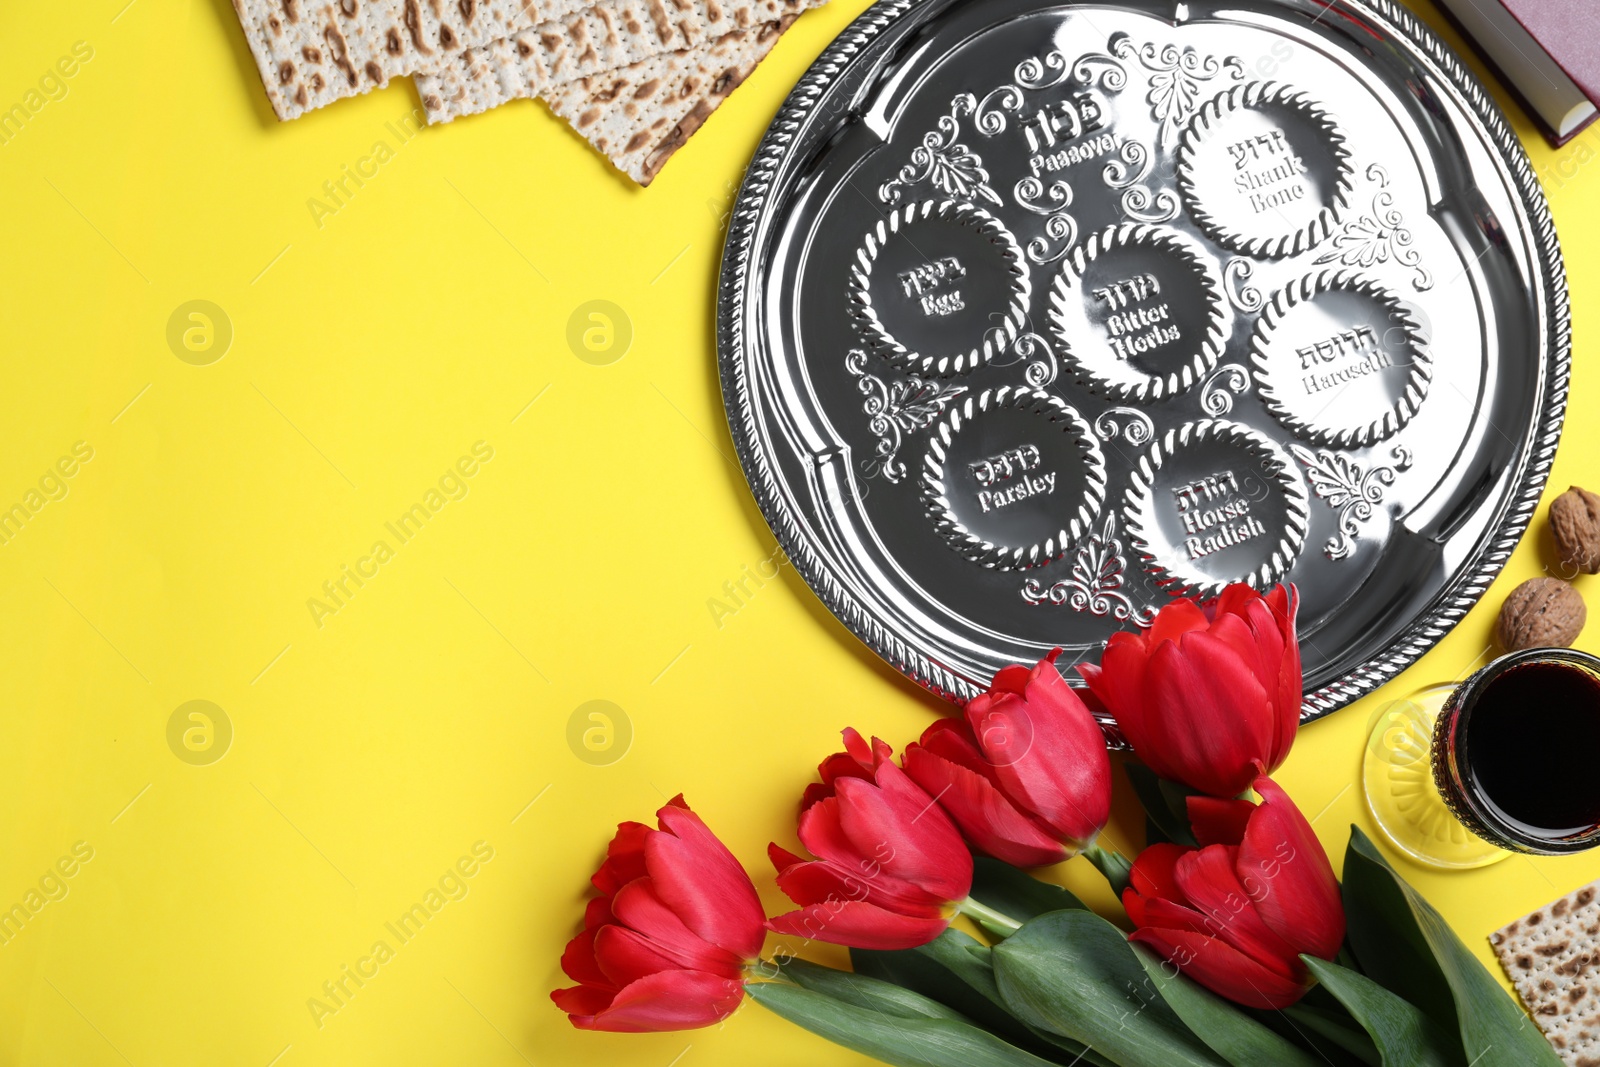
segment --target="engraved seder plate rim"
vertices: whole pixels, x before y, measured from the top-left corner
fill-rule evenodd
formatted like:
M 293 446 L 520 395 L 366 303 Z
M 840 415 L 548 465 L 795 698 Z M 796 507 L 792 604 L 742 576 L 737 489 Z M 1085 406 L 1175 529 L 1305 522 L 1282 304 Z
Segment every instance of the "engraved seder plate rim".
M 880 0 L 847 28 L 800 79 L 769 128 L 748 169 L 730 219 L 719 280 L 718 319 L 719 374 L 733 442 L 754 498 L 796 571 L 841 622 L 894 667 L 936 693 L 962 702 L 982 690 L 978 681 L 931 657 L 841 581 L 841 561 L 827 557 L 839 548 L 821 545 L 809 534 L 795 492 L 770 454 L 773 414 L 759 410 L 747 352 L 767 342 L 755 325 L 763 316 L 759 283 L 766 265 L 755 260 L 763 225 L 775 210 L 774 190 L 826 91 L 851 75 L 857 57 L 888 31 L 927 23 L 958 4 L 941 0 Z M 1464 617 L 1500 572 L 1538 509 L 1559 439 L 1569 392 L 1571 325 L 1565 270 L 1549 208 L 1521 144 L 1484 88 L 1429 28 L 1396 0 L 1336 0 L 1335 4 L 1385 33 L 1407 63 L 1423 66 L 1455 93 L 1468 121 L 1484 139 L 1514 207 L 1526 214 L 1534 290 L 1530 315 L 1539 328 L 1539 407 L 1518 454 L 1523 468 L 1505 492 L 1474 553 L 1452 572 L 1432 599 L 1382 652 L 1343 665 L 1328 682 L 1305 694 L 1301 720 L 1315 720 L 1377 689 L 1416 661 Z M 1310 9 L 1329 6 L 1312 0 L 1244 0 L 1233 8 Z M 1040 3 L 1039 8 L 1073 9 L 1094 4 Z

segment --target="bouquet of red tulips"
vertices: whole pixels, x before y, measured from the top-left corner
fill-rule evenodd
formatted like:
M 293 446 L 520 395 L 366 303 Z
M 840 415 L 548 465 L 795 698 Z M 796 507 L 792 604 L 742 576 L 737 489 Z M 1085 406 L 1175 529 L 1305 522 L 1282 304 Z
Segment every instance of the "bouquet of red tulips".
M 679 796 L 658 811 L 658 827 L 622 823 L 592 881 L 598 892 L 561 963 L 576 985 L 551 994 L 577 1028 L 635 1032 L 694 1028 L 721 1021 L 749 997 L 809 1031 L 888 1063 L 928 1067 L 1075 1064 L 1151 1067 L 1560 1064 L 1539 1033 L 1436 913 L 1353 826 L 1341 883 L 1307 819 L 1271 777 L 1293 746 L 1303 696 L 1293 587 L 1262 595 L 1240 584 L 1210 603 L 1174 599 L 1144 632 L 1113 635 L 1098 664 L 1079 667 L 1091 697 L 1107 710 L 1139 762 L 1126 768 L 1148 816 L 1148 844 L 1131 863 L 1097 840 L 1111 813 L 1112 771 L 1100 725 L 1049 656 L 1033 667 L 1009 666 L 957 716 L 933 724 L 895 763 L 890 745 L 844 730 L 845 750 L 825 758 L 801 802 L 797 838 L 810 857 L 770 845 L 777 884 L 798 907 L 768 919 L 746 870 Z M 1081 854 L 1103 873 L 1123 901 L 1126 923 L 1097 916 L 1066 890 L 1025 873 Z M 794 954 L 811 940 L 850 946 L 852 972 L 823 967 Z M 964 914 L 982 939 L 952 924 Z M 763 959 L 768 933 L 780 943 Z

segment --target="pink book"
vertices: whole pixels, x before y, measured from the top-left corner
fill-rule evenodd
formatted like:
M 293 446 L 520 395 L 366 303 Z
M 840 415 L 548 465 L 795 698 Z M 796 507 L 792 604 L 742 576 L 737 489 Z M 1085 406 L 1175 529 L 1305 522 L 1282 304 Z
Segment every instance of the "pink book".
M 1517 96 L 1554 145 L 1561 146 L 1595 120 L 1600 111 L 1594 102 L 1600 99 L 1600 7 L 1591 0 L 1437 0 L 1440 5 Z

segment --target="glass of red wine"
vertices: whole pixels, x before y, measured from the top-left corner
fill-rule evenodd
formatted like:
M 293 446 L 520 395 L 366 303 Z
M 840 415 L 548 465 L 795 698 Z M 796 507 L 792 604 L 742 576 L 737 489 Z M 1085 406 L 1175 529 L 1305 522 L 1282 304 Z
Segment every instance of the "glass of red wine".
M 1540 648 L 1515 652 L 1497 659 L 1458 685 L 1433 687 L 1390 705 L 1380 713 L 1369 741 L 1363 774 L 1368 803 L 1382 831 L 1398 849 L 1419 862 L 1443 868 L 1476 868 L 1513 854 L 1564 855 L 1600 845 L 1600 685 L 1600 658 L 1568 648 Z

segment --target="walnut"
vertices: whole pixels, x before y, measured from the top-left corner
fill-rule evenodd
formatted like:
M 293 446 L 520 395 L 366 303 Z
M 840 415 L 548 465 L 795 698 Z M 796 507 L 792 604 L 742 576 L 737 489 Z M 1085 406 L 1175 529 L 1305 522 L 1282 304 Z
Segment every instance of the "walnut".
M 1579 570 L 1592 574 L 1600 574 L 1600 496 L 1575 486 L 1552 501 L 1549 511 L 1550 524 L 1561 563 L 1574 574 Z
M 1507 597 L 1498 620 L 1497 637 L 1507 652 L 1536 647 L 1569 647 L 1583 629 L 1586 621 L 1586 606 L 1580 594 L 1569 584 L 1556 578 L 1545 577 L 1525 581 Z

